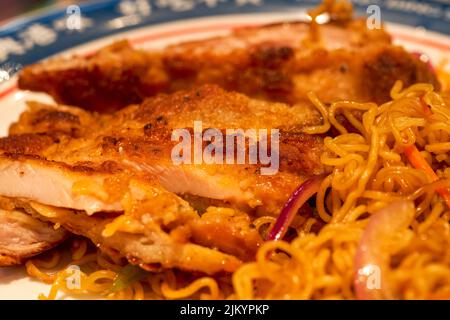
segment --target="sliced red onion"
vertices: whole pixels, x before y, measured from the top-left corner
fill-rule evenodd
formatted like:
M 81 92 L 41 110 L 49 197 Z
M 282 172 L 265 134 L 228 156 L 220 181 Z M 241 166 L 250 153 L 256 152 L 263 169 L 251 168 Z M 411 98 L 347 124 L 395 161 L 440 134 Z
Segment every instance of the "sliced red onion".
M 389 267 L 389 257 L 385 250 L 386 243 L 391 240 L 398 232 L 406 230 L 412 221 L 415 213 L 414 202 L 403 200 L 391 203 L 371 216 L 360 241 L 355 258 L 355 275 L 354 282 L 357 299 L 364 300 L 395 299 L 395 297 L 392 289 L 386 277 Z
M 281 240 L 287 231 L 294 218 L 298 211 L 314 194 L 318 192 L 320 185 L 324 179 L 326 175 L 319 175 L 311 178 L 302 183 L 294 192 L 284 206 L 272 229 L 271 229 L 266 240 L 268 241 L 273 240 Z

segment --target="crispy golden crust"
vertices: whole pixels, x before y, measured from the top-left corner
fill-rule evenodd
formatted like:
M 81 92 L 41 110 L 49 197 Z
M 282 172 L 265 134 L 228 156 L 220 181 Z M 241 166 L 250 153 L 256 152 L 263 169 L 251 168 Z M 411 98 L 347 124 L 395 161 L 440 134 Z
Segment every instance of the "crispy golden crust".
M 0 150 L 10 155 L 31 155 L 71 165 L 73 170 L 84 170 L 88 172 L 94 170 L 117 172 L 123 167 L 118 160 L 124 156 L 141 163 L 150 163 L 157 160 L 171 161 L 171 150 L 179 142 L 171 141 L 172 130 L 178 128 L 193 128 L 193 121 L 202 121 L 203 128 L 258 129 L 280 129 L 280 170 L 308 176 L 321 173 L 324 169 L 318 160 L 322 149 L 322 137 L 300 133 L 301 129 L 309 125 L 317 124 L 320 120 L 318 113 L 312 109 L 301 107 L 291 107 L 281 104 L 252 100 L 240 94 L 227 92 L 216 86 L 206 85 L 187 91 L 182 91 L 169 95 L 161 95 L 145 101 L 140 105 L 131 106 L 111 115 L 101 116 L 94 114 L 83 113 L 81 118 L 79 109 L 65 107 L 64 111 L 55 111 L 55 107 L 33 103 L 28 111 L 22 114 L 20 120 L 11 127 L 10 136 L 0 139 Z
M 46 158 L 37 154 L 29 153 L 16 153 L 4 152 L 0 147 L 0 161 L 8 161 L 29 162 L 34 164 L 56 169 L 66 173 L 67 174 L 75 173 L 82 174 L 87 177 L 93 175 L 117 174 L 123 172 L 123 168 L 116 162 L 112 161 L 80 161 L 76 162 L 72 165 L 61 161 L 56 161 L 49 158 Z M 31 144 L 37 141 L 33 139 L 32 133 L 26 136 Z M 41 136 L 36 136 L 38 142 Z M 17 136 L 19 139 L 21 136 Z M 7 138 L 1 138 L 2 140 Z
M 31 133 L 29 134 L 17 135 L 13 135 L 6 137 L 0 139 L 0 149 L 4 152 L 12 155 L 17 154 L 22 155 L 37 155 L 43 150 L 47 148 L 58 141 L 58 140 L 49 135 L 39 134 L 35 134 Z
M 321 120 L 320 114 L 312 107 L 306 104 L 289 107 L 281 103 L 271 103 L 250 99 L 246 96 L 235 92 L 227 92 L 216 85 L 202 85 L 191 89 L 179 91 L 170 95 L 162 94 L 154 98 L 145 100 L 139 107 L 129 108 L 117 114 L 125 118 L 129 112 L 133 113 L 132 117 L 139 122 L 148 124 L 152 128 L 159 129 L 163 127 L 176 128 L 184 128 L 192 126 L 194 121 L 201 120 L 204 128 L 252 128 L 257 129 L 261 128 L 268 129 L 275 128 L 298 132 L 304 127 L 318 124 Z
M 167 77 L 163 68 L 160 53 L 149 53 L 137 50 L 132 50 L 126 41 L 116 43 L 101 50 L 93 56 L 85 58 L 55 59 L 33 66 L 24 68 L 19 80 L 19 86 L 24 89 L 47 92 L 58 101 L 73 105 L 86 106 L 101 112 L 109 112 L 132 103 L 138 103 L 145 97 L 153 95 L 167 87 Z
M 377 103 L 382 103 L 390 100 L 390 91 L 397 80 L 401 80 L 406 87 L 416 83 L 432 83 L 438 91 L 440 86 L 435 74 L 421 61 L 409 54 L 407 54 L 403 48 L 391 46 L 368 52 L 367 60 L 362 65 L 361 79 L 364 79 L 361 89 L 369 95 L 371 100 Z
M 326 24 L 319 27 L 320 42 L 310 39 L 309 25 L 305 23 L 294 23 L 276 24 L 257 28 L 241 29 L 228 36 L 174 45 L 165 49 L 164 56 L 174 90 L 186 87 L 188 78 L 190 83 L 215 83 L 227 89 L 241 92 L 253 97 L 274 101 L 280 101 L 292 104 L 307 101 L 306 93 L 313 90 L 325 103 L 343 99 L 354 100 L 372 100 L 372 96 L 363 89 L 365 79 L 361 77 L 362 62 L 373 63 L 366 58 L 366 53 L 392 47 L 390 37 L 384 30 L 367 30 L 364 22 L 359 20 L 343 24 Z
M 419 82 L 429 82 L 439 88 L 436 76 L 420 61 L 401 48 L 392 45 L 390 37 L 384 30 L 368 30 L 362 19 L 343 24 L 326 24 L 319 27 L 320 43 L 310 40 L 309 25 L 304 23 L 290 23 L 270 25 L 261 27 L 240 29 L 227 36 L 179 44 L 168 47 L 160 53 L 146 52 L 134 49 L 125 41 L 107 47 L 90 57 L 59 58 L 27 67 L 22 72 L 19 79 L 19 88 L 47 92 L 60 102 L 102 112 L 111 112 L 129 104 L 141 102 L 144 98 L 160 92 L 173 92 L 206 83 L 214 83 L 228 90 L 238 91 L 257 98 L 294 104 L 308 101 L 306 94 L 310 91 L 316 92 L 323 101 L 328 103 L 338 100 L 369 101 L 384 102 L 389 99 L 390 88 L 397 79 L 403 80 L 406 86 Z
M 3 254 L 0 254 L 0 267 L 5 267 L 10 266 L 19 265 L 23 263 L 23 259 L 19 258 L 20 257 L 15 257 Z
M 27 101 L 28 110 L 20 115 L 19 121 L 11 125 L 9 129 L 9 134 L 13 135 L 17 133 L 20 134 L 27 132 L 44 136 L 52 136 L 54 141 L 64 136 L 68 136 L 74 138 L 80 137 L 85 135 L 94 127 L 98 126 L 100 118 L 97 114 L 85 111 L 81 109 L 59 105 L 59 106 L 46 105 L 44 106 L 37 102 Z

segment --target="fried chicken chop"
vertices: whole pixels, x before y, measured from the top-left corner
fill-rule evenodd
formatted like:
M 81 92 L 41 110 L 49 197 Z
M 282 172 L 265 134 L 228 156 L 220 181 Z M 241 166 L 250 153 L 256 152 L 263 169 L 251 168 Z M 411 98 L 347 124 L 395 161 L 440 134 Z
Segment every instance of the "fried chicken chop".
M 308 177 L 325 172 L 319 161 L 322 145 L 321 137 L 302 134 L 302 128 L 316 124 L 321 118 L 311 109 L 253 100 L 240 94 L 227 92 L 216 86 L 206 85 L 199 88 L 151 98 L 138 105 L 132 105 L 113 114 L 100 115 L 72 107 L 30 103 L 29 108 L 10 129 L 10 136 L 0 139 L 0 195 L 14 201 L 14 209 L 25 210 L 51 222 L 58 223 L 70 232 L 85 236 L 108 252 L 114 252 L 146 268 L 152 268 L 157 264 L 165 268 L 174 267 L 211 273 L 234 270 L 242 261 L 250 259 L 261 241 L 259 234 L 251 226 L 251 216 L 258 213 L 277 214 L 294 189 Z M 171 151 L 176 142 L 171 140 L 172 129 L 191 128 L 193 120 L 201 120 L 205 128 L 223 128 L 231 124 L 237 128 L 280 128 L 280 165 L 278 174 L 265 176 L 259 174 L 260 165 L 244 164 L 217 165 L 197 164 L 176 165 L 172 162 Z M 190 195 L 216 200 L 223 209 L 211 207 L 203 215 L 195 211 L 189 203 L 179 196 Z
M 253 208 L 260 208 L 270 213 L 277 213 L 291 192 L 307 177 L 325 172 L 319 160 L 323 142 L 320 137 L 301 133 L 303 127 L 317 123 L 320 119 L 317 112 L 304 108 L 291 108 L 285 105 L 252 100 L 240 94 L 227 92 L 215 86 L 206 85 L 189 91 L 182 91 L 169 95 L 162 95 L 146 101 L 140 105 L 132 105 L 112 115 L 91 114 L 79 109 L 59 108 L 32 103 L 30 110 L 22 115 L 18 123 L 11 127 L 9 137 L 0 140 L 0 148 L 11 158 L 18 154 L 36 157 L 33 171 L 42 170 L 42 176 L 51 176 L 68 165 L 74 170 L 86 175 L 95 170 L 95 176 L 91 175 L 89 181 L 101 184 L 105 178 L 103 172 L 127 171 L 155 175 L 164 188 L 172 192 L 216 199 Z M 194 121 L 202 121 L 203 128 L 277 128 L 281 130 L 279 150 L 280 166 L 277 175 L 259 175 L 259 164 L 228 164 L 224 165 L 194 164 L 173 165 L 172 150 L 178 141 L 171 141 L 172 130 L 182 128 L 192 128 Z M 67 192 L 77 180 L 76 175 L 64 174 L 65 180 L 57 187 L 58 197 L 51 191 L 49 196 L 35 196 L 36 201 L 60 207 L 68 207 L 94 212 L 98 209 L 95 199 L 66 197 Z M 5 177 L 3 181 L 11 181 L 0 186 L 0 193 L 10 196 L 22 196 L 14 190 L 23 191 L 26 187 Z M 119 204 L 111 203 L 107 208 L 102 206 L 102 210 L 114 211 L 120 209 Z M 52 168 L 38 165 L 43 159 L 53 161 Z M 29 192 L 40 193 L 32 186 L 28 186 Z M 5 174 L 6 170 L 2 170 L 0 175 Z
M 239 29 L 226 36 L 172 45 L 161 52 L 150 52 L 132 48 L 128 42 L 123 41 L 102 49 L 91 57 L 56 58 L 24 68 L 19 78 L 19 86 L 23 89 L 47 92 L 59 102 L 101 112 L 110 112 L 140 101 L 159 92 L 173 92 L 183 89 L 188 89 L 200 84 L 216 84 L 226 89 L 241 92 L 251 97 L 294 104 L 308 102 L 307 93 L 313 90 L 325 104 L 340 100 L 383 102 L 389 101 L 389 92 L 396 80 L 402 80 L 406 87 L 417 82 L 430 82 L 438 88 L 439 84 L 435 76 L 424 63 L 400 47 L 392 45 L 390 36 L 383 30 L 368 30 L 363 20 L 354 20 L 343 23 L 333 22 L 318 26 L 318 39 L 311 38 L 310 25 L 302 22 L 274 24 L 261 27 Z

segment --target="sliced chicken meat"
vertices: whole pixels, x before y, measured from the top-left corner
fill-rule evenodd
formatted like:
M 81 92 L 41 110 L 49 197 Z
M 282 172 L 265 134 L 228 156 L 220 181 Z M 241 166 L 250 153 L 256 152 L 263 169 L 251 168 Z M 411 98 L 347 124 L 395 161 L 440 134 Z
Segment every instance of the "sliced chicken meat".
M 55 229 L 52 223 L 44 222 L 37 219 L 22 211 L 11 209 L 8 210 L 0 209 L 0 266 L 7 266 L 19 264 L 28 258 L 35 256 L 57 245 L 67 238 L 68 234 L 63 228 Z
M 95 173 L 90 172 L 93 168 L 78 166 L 69 166 L 63 163 L 59 163 L 23 155 L 11 154 L 5 154 L 0 156 L 0 192 L 2 196 L 11 197 L 23 197 L 37 201 L 41 203 L 61 207 L 83 210 L 91 214 L 95 212 L 104 211 L 119 211 L 123 210 L 122 205 L 117 201 L 108 201 L 108 197 L 106 191 L 102 188 L 107 177 L 99 171 Z M 96 186 L 95 191 L 86 191 L 85 195 L 82 191 L 90 186 Z M 78 188 L 79 193 L 73 191 Z

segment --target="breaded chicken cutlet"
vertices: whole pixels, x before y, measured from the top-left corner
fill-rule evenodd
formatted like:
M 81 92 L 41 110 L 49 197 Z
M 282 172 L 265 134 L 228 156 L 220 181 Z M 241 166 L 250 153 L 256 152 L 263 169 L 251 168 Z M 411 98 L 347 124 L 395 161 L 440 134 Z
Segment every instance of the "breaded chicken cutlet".
M 126 40 L 106 47 L 89 57 L 56 58 L 23 68 L 19 78 L 20 89 L 47 92 L 59 102 L 101 112 L 110 112 L 141 101 L 160 92 L 173 92 L 203 84 L 216 84 L 227 90 L 237 91 L 254 98 L 287 103 L 291 105 L 308 102 L 307 93 L 313 90 L 324 103 L 331 103 L 340 100 L 383 103 L 389 100 L 389 92 L 396 80 L 400 80 L 407 86 L 419 82 L 432 83 L 437 89 L 439 85 L 434 73 L 424 63 L 401 47 L 392 44 L 391 37 L 382 29 L 368 30 L 364 20 L 352 20 L 345 23 L 332 22 L 318 26 L 319 39 L 311 39 L 309 23 L 284 23 L 235 30 L 229 35 L 215 38 L 172 45 L 159 52 L 146 51 L 133 48 Z
M 295 188 L 309 177 L 323 173 L 325 169 L 319 162 L 322 146 L 322 137 L 302 133 L 302 128 L 321 120 L 315 110 L 302 108 L 303 113 L 284 104 L 253 100 L 241 94 L 227 92 L 217 86 L 206 85 L 194 89 L 148 99 L 139 105 L 133 105 L 111 114 L 95 114 L 73 107 L 30 103 L 29 108 L 11 128 L 9 136 L 0 140 L 0 195 L 13 203 L 13 209 L 32 214 L 42 220 L 57 223 L 70 232 L 87 237 L 106 252 L 112 252 L 146 268 L 156 265 L 166 268 L 177 268 L 208 273 L 234 270 L 241 262 L 251 258 L 262 239 L 251 225 L 252 219 L 260 213 L 276 215 Z M 279 172 L 273 175 L 260 175 L 258 164 L 233 165 L 207 164 L 186 164 L 176 165 L 172 162 L 171 151 L 175 143 L 170 137 L 172 130 L 179 128 L 191 128 L 193 120 L 201 120 L 206 128 L 224 128 L 231 125 L 237 128 L 278 128 L 280 132 L 280 159 Z M 182 198 L 186 195 L 215 200 L 216 206 L 200 213 Z

